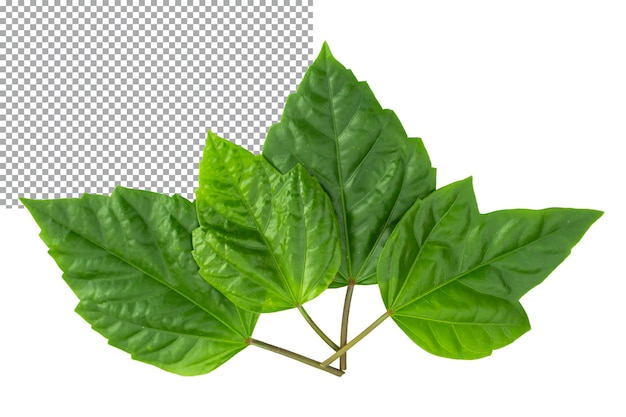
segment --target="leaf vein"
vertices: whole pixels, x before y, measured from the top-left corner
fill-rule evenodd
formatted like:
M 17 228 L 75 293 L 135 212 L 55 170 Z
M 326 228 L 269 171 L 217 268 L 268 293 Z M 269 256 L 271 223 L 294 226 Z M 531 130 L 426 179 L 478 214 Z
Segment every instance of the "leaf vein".
M 424 293 L 419 295 L 413 299 L 398 307 L 395 308 L 399 310 L 415 302 L 433 292 L 453 282 L 458 281 L 465 276 L 466 276 L 501 259 L 511 255 L 518 251 L 523 249 L 544 239 L 555 233 L 559 232 L 563 229 L 558 229 L 556 230 L 524 244 L 508 252 L 503 253 L 494 258 L 492 258 L 456 276 L 452 277 Z M 417 261 L 411 266 L 413 267 Z
M 49 216 L 50 220 L 54 221 L 73 233 L 74 233 L 97 247 L 111 254 L 119 259 L 126 264 L 142 273 L 145 276 L 153 279 L 159 283 L 171 289 L 185 299 L 199 307 L 211 316 L 235 333 L 246 337 L 209 310 L 196 300 L 172 286 L 155 275 L 146 271 L 137 265 L 131 260 L 127 259 L 122 255 L 115 252 L 111 249 L 100 243 L 92 240 L 72 227 L 57 219 Z

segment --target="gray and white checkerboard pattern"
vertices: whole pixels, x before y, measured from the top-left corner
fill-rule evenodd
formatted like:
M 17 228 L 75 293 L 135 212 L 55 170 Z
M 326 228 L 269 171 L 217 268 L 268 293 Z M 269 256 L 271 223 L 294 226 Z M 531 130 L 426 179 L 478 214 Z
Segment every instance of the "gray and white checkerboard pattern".
M 206 2 L 192 1 L 38 1 L 26 2 L 13 0 L 0 5 L 0 206 L 19 207 L 18 197 L 41 198 L 78 197 L 84 192 L 109 194 L 117 184 L 192 198 L 197 182 L 197 168 L 208 128 L 258 154 L 268 127 L 278 121 L 287 95 L 296 87 L 312 57 L 312 0 L 267 1 L 215 0 Z

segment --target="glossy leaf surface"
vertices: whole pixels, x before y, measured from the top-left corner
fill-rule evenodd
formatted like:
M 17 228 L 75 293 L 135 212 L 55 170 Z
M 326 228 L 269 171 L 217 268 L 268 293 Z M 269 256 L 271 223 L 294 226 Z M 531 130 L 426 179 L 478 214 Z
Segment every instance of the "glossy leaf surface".
M 192 245 L 191 233 L 198 225 L 194 205 L 180 196 L 169 196 L 118 187 L 110 196 L 85 194 L 81 199 L 35 200 L 21 199 L 41 228 L 41 237 L 49 248 L 49 252 L 63 271 L 63 278 L 81 300 L 76 311 L 113 345 L 131 354 L 133 358 L 181 375 L 196 375 L 209 372 L 246 347 L 246 341 L 252 334 L 258 315 L 238 308 L 201 278 L 191 253 Z
M 200 164 L 199 188 L 196 193 L 200 228 L 193 232 L 194 255 L 202 276 L 239 306 L 258 312 L 272 312 L 296 307 L 314 298 L 327 288 L 338 270 L 340 259 L 339 233 L 336 220 L 328 197 L 317 182 L 302 166 L 298 165 L 282 175 L 261 156 L 255 156 L 246 150 L 209 132 L 203 158 Z
M 382 297 L 393 319 L 412 340 L 426 350 L 440 356 L 463 359 L 473 359 L 490 355 L 493 350 L 509 344 L 530 329 L 528 318 L 519 301 L 520 297 L 544 280 L 569 254 L 571 249 L 602 213 L 594 210 L 556 208 L 541 210 L 506 210 L 479 215 L 470 179 L 450 185 L 434 192 L 424 200 L 417 202 L 398 224 L 383 250 L 377 272 Z
M 262 154 L 283 173 L 300 163 L 315 176 L 330 197 L 338 220 L 341 235 L 342 263 L 333 286 L 345 286 L 352 277 L 358 284 L 372 284 L 376 282 L 376 264 L 384 243 L 396 224 L 417 198 L 423 198 L 435 189 L 435 174 L 421 139 L 409 139 L 395 114 L 381 107 L 367 84 L 357 80 L 353 73 L 335 59 L 325 43 L 319 56 L 309 68 L 296 92 L 288 97 L 280 122 L 269 129 Z

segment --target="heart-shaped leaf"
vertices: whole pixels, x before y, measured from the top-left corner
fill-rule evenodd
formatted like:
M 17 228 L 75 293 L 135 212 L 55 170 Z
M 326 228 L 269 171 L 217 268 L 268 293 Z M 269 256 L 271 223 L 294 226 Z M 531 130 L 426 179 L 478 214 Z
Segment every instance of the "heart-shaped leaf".
M 435 189 L 435 174 L 421 139 L 409 139 L 395 114 L 382 108 L 366 83 L 358 81 L 355 76 L 333 57 L 325 43 L 321 53 L 307 71 L 296 92 L 288 97 L 280 122 L 269 129 L 262 154 L 284 174 L 299 163 L 316 177 L 331 199 L 339 224 L 342 249 L 342 261 L 339 273 L 332 286 L 344 286 L 352 280 L 358 284 L 374 284 L 378 257 L 387 238 L 396 224 L 417 198 L 423 198 Z
M 508 210 L 479 215 L 470 179 L 447 186 L 434 192 L 422 201 L 418 201 L 400 221 L 385 245 L 377 271 L 382 298 L 392 318 L 413 341 L 431 353 L 449 358 L 472 359 L 487 356 L 494 350 L 510 343 L 530 329 L 528 318 L 519 301 L 520 297 L 544 280 L 569 254 L 571 249 L 602 213 L 592 210 L 557 208 L 541 210 Z
M 340 262 L 339 232 L 329 199 L 315 179 L 299 164 L 282 176 L 263 156 L 255 156 L 246 150 L 209 132 L 203 158 L 200 164 L 199 187 L 196 193 L 200 228 L 193 232 L 194 255 L 203 277 L 239 306 L 257 312 L 269 312 L 298 307 L 317 296 L 328 287 L 336 273 Z
M 154 193 L 117 187 L 110 197 L 86 194 L 79 199 L 36 200 L 21 199 L 41 228 L 41 238 L 50 249 L 50 253 L 64 273 L 63 278 L 81 300 L 76 311 L 115 346 L 131 354 L 133 358 L 181 375 L 204 374 L 218 367 L 247 346 L 259 314 L 241 310 L 203 280 L 191 254 L 192 244 L 191 232 L 198 226 L 194 205 L 180 196 L 170 197 Z

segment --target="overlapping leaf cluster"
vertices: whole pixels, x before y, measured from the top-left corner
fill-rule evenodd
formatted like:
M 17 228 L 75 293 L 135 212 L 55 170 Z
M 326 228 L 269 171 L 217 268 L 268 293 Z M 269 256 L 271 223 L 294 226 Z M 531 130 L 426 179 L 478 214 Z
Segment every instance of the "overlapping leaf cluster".
M 40 226 L 42 238 L 80 302 L 76 311 L 114 345 L 130 353 L 134 358 L 182 375 L 196 375 L 211 371 L 251 344 L 265 348 L 341 376 L 346 351 L 386 318 L 391 317 L 414 342 L 431 353 L 450 358 L 472 359 L 483 357 L 515 340 L 531 328 L 519 298 L 539 283 L 563 261 L 601 212 L 582 209 L 509 210 L 479 214 L 470 178 L 435 190 L 435 174 L 421 139 L 408 137 L 394 112 L 381 108 L 369 87 L 337 61 L 326 45 L 308 70 L 296 92 L 288 97 L 280 123 L 269 128 L 263 154 L 257 156 L 209 132 L 201 164 L 196 201 L 119 187 L 110 196 L 86 195 L 79 199 L 22 200 Z M 259 314 L 295 308 L 335 352 L 323 363 L 252 338 Z M 354 285 L 378 284 L 386 310 L 375 323 L 351 341 L 347 341 L 348 316 Z M 302 306 L 330 287 L 347 287 L 339 345 L 318 327 Z M 341 370 L 328 366 L 341 356 Z

